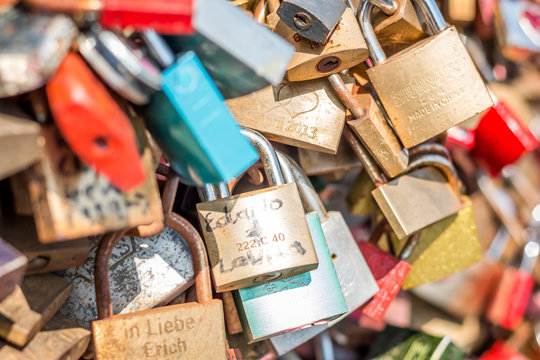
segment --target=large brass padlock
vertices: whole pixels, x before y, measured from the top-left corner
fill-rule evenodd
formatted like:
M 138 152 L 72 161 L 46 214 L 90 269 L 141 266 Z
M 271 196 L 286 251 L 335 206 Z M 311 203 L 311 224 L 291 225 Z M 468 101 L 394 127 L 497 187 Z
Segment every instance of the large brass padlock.
M 242 133 L 250 140 L 260 153 L 270 187 L 242 194 L 216 199 L 213 193 L 206 195 L 209 201 L 197 204 L 199 219 L 208 250 L 216 291 L 220 292 L 247 287 L 273 280 L 290 277 L 317 268 L 318 264 L 317 254 L 311 238 L 298 191 L 294 184 L 285 184 L 274 150 L 266 139 L 254 131 L 243 129 Z
M 310 81 L 296 82 L 282 81 L 278 86 L 268 87 L 256 92 L 240 97 L 227 100 L 227 105 L 240 125 L 259 131 L 270 140 L 302 148 L 333 154 L 337 152 L 340 139 L 345 120 L 345 108 L 341 105 L 325 79 L 315 79 Z M 347 91 L 352 91 L 353 78 L 345 78 Z
M 410 148 L 435 136 L 458 124 L 475 117 L 493 104 L 486 87 L 459 36 L 455 27 L 446 28 L 445 21 L 433 0 L 415 0 L 436 34 L 418 42 L 412 46 L 388 58 L 387 59 L 376 38 L 371 21 L 373 5 L 367 0 L 362 4 L 360 14 L 360 25 L 370 53 L 370 58 L 374 66 L 366 71 L 399 137 L 406 148 Z
M 124 359 L 128 360 L 154 357 L 165 358 L 180 358 L 206 360 L 211 359 L 226 359 L 226 344 L 222 302 L 212 299 L 212 294 L 209 269 L 204 246 L 200 236 L 190 223 L 175 213 L 169 213 L 166 219 L 166 225 L 171 227 L 183 237 L 189 245 L 194 264 L 198 302 L 173 305 L 121 315 L 112 315 L 111 295 L 109 287 L 108 264 L 114 246 L 122 236 L 122 231 L 110 233 L 102 240 L 97 254 L 95 267 L 98 319 L 92 323 L 92 331 L 97 360 L 111 359 L 118 360 Z

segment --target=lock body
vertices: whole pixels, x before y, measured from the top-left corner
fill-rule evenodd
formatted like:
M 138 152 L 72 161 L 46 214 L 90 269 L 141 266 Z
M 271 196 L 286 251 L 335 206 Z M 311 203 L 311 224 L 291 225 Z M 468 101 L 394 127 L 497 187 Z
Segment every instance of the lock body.
M 233 294 L 246 339 L 250 343 L 258 341 L 287 332 L 297 330 L 314 325 L 320 325 L 328 322 L 347 312 L 347 307 L 331 257 L 325 242 L 319 219 L 316 213 L 310 213 L 306 215 L 319 260 L 318 269 L 292 277 L 234 291 Z M 276 316 L 269 317 L 270 312 Z
M 296 33 L 283 22 L 280 19 L 275 25 L 274 32 L 281 36 L 294 46 L 296 51 L 293 56 L 287 68 L 287 79 L 290 81 L 303 81 L 327 76 L 352 67 L 367 59 L 368 55 L 367 48 L 356 19 L 352 9 L 347 8 L 344 13 L 338 25 L 326 43 L 320 44 L 304 38 Z
M 482 259 L 482 250 L 478 238 L 474 217 L 472 204 L 469 198 L 463 196 L 463 208 L 457 213 L 435 223 L 422 230 L 417 244 L 407 261 L 413 266 L 402 286 L 407 289 L 440 279 L 463 270 Z M 399 253 L 403 247 L 405 242 L 393 238 L 394 249 Z
M 305 218 L 299 194 L 295 184 L 286 184 L 241 194 L 226 198 L 197 204 L 199 219 L 208 251 L 216 291 L 220 292 L 252 286 L 273 280 L 289 277 L 316 269 L 318 264 L 316 247 Z
M 20 282 L 25 272 L 27 260 L 23 254 L 1 238 L 0 239 L 0 302 L 8 296 L 14 290 L 16 285 Z
M 223 98 L 194 52 L 188 52 L 173 65 L 163 72 L 163 92 L 156 94 L 146 110 L 148 118 L 147 126 L 168 159 L 173 169 L 187 183 L 197 185 L 227 181 L 239 175 L 252 165 L 258 158 L 257 152 L 244 136 L 240 134 L 240 129 L 224 102 Z
M 504 166 L 511 164 L 518 160 L 524 154 L 538 147 L 538 140 L 528 127 L 527 125 L 523 124 L 503 102 L 499 101 L 488 110 L 481 118 L 475 131 L 475 144 L 471 152 L 471 154 L 485 164 L 491 175 L 495 176 L 501 171 Z
M 317 79 L 298 83 L 286 81 L 281 82 L 278 86 L 268 87 L 254 93 L 237 98 L 227 100 L 227 105 L 241 126 L 247 127 L 261 132 L 270 140 L 302 148 L 333 154 L 337 152 L 345 119 L 345 110 L 331 89 L 327 79 Z M 353 78 L 346 78 L 347 89 L 352 90 Z
M 377 162 L 383 171 L 390 177 L 394 177 L 405 171 L 407 167 L 409 158 L 407 153 L 394 133 L 372 96 L 368 93 L 355 95 L 355 99 L 358 103 L 361 109 L 367 114 L 365 118 L 348 121 L 349 125 L 358 136 Z
M 360 168 L 363 166 L 349 145 L 346 141 L 340 141 L 336 154 L 329 154 L 313 150 L 303 149 L 299 148 L 298 151 L 299 162 L 306 174 L 310 176 L 337 172 Z
M 324 43 L 328 38 L 340 20 L 344 11 L 346 10 L 346 6 L 344 2 L 338 0 L 334 0 L 320 3 L 314 0 L 284 0 L 281 4 L 277 11 L 277 13 L 283 22 L 289 26 L 293 30 L 305 38 L 317 43 Z
M 372 195 L 392 228 L 398 239 L 402 239 L 429 225 L 458 212 L 462 207 L 460 199 L 457 195 L 455 190 L 447 181 L 440 171 L 430 167 L 424 167 L 401 176 L 373 190 Z
M 474 118 L 493 104 L 485 86 L 462 42 L 457 31 L 453 26 L 417 43 L 367 70 L 368 75 L 404 147 L 409 148 L 429 139 L 464 121 Z

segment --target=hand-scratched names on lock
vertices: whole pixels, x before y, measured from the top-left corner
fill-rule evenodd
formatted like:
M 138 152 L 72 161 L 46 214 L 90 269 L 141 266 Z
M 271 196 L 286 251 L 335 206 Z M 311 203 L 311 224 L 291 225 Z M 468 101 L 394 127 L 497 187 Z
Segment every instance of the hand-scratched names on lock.
M 223 216 L 216 217 L 216 212 L 210 211 L 207 212 L 204 217 L 206 225 L 204 231 L 211 232 L 217 229 L 222 229 L 228 226 L 236 224 L 239 221 L 251 221 L 256 218 L 255 214 L 255 210 L 260 211 L 277 211 L 281 209 L 284 203 L 281 199 L 276 198 L 267 202 L 266 199 L 261 200 L 260 205 L 256 209 L 253 207 L 248 207 L 233 211 L 225 205 L 222 212 Z

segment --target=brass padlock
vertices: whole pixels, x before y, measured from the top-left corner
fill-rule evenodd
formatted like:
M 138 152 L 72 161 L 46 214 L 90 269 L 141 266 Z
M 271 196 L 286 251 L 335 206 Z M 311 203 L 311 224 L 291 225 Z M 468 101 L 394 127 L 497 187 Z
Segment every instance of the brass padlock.
M 367 70 L 368 75 L 398 136 L 407 149 L 435 136 L 458 124 L 475 117 L 493 104 L 486 87 L 459 36 L 455 27 L 446 28 L 445 21 L 433 0 L 415 0 L 436 34 L 420 41 L 397 54 L 387 59 L 377 40 L 371 23 L 372 5 L 368 0 L 362 4 L 360 15 L 362 32 L 368 46 L 373 67 Z
M 343 86 L 343 82 L 341 78 L 337 73 L 328 78 L 335 92 L 351 113 L 354 119 L 347 122 L 362 142 L 372 155 L 384 172 L 390 177 L 394 177 L 403 172 L 407 167 L 409 158 L 407 150 L 403 148 L 400 142 L 372 97 L 369 93 L 362 94 L 356 98 Z
M 0 358 L 7 360 L 26 360 L 43 358 L 44 356 L 49 360 L 78 360 L 87 348 L 90 340 L 90 331 L 79 327 L 73 322 L 56 313 L 47 323 L 40 332 L 36 334 L 24 348 L 20 349 L 11 346 L 7 343 L 0 341 Z
M 364 215 L 369 216 L 377 212 L 376 204 L 371 194 L 375 187 L 366 171 L 361 171 L 354 183 L 350 189 L 346 199 L 349 210 L 353 215 Z
M 363 38 L 353 11 L 351 8 L 347 7 L 334 31 L 326 42 L 322 44 L 314 42 L 303 37 L 295 32 L 287 25 L 283 21 L 279 20 L 275 24 L 274 32 L 281 36 L 295 47 L 296 51 L 293 56 L 288 66 L 287 73 L 287 79 L 290 81 L 301 81 L 324 77 L 350 68 L 358 64 L 367 59 L 368 55 L 366 44 Z M 271 18 L 272 14 L 268 16 Z
M 220 300 L 212 299 L 212 294 L 209 268 L 203 242 L 200 236 L 191 224 L 175 213 L 168 213 L 166 219 L 166 225 L 171 227 L 185 239 L 190 249 L 194 264 L 198 302 L 173 305 L 121 315 L 113 315 L 108 273 L 109 262 L 114 246 L 122 236 L 122 231 L 108 234 L 101 243 L 96 258 L 95 273 L 98 320 L 92 322 L 92 331 L 97 360 L 114 359 L 136 359 L 152 357 L 198 359 L 202 360 L 215 359 L 226 359 L 226 343 L 222 304 Z
M 390 181 L 382 174 L 350 129 L 344 128 L 345 139 L 350 143 L 362 162 L 365 170 L 372 180 L 376 187 L 371 193 L 398 238 L 402 239 L 429 225 L 456 213 L 463 207 L 458 192 L 458 182 L 455 170 L 447 158 L 437 155 L 429 155 L 421 161 L 412 161 L 404 174 Z
M 24 255 L 0 237 L 0 302 L 13 292 L 16 286 L 21 280 L 25 272 L 27 264 L 27 260 Z
M 300 197 L 295 184 L 285 184 L 274 150 L 266 139 L 254 131 L 243 129 L 242 133 L 250 140 L 260 154 L 270 188 L 245 193 L 221 198 L 207 186 L 205 197 L 208 201 L 197 204 L 199 219 L 208 250 L 216 291 L 220 292 L 247 287 L 277 279 L 291 277 L 317 268 L 317 255 L 304 214 Z
M 298 83 L 284 81 L 276 87 L 267 87 L 259 91 L 237 98 L 226 100 L 227 105 L 241 126 L 247 127 L 261 132 L 270 140 L 302 148 L 335 154 L 337 150 L 345 120 L 345 108 L 341 105 L 325 79 L 317 79 Z M 348 77 L 345 81 L 347 90 L 351 91 L 354 79 Z
M 326 174 L 360 168 L 362 165 L 346 141 L 340 141 L 337 151 L 335 155 L 312 150 L 298 148 L 298 153 L 299 163 L 308 176 L 315 175 Z

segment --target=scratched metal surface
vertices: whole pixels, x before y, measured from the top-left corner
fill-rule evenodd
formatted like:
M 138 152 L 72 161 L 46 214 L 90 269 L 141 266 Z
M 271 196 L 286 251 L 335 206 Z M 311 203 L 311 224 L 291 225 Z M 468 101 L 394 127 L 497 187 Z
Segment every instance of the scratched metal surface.
M 167 226 L 160 234 L 149 238 L 130 237 L 126 236 L 121 239 L 112 253 L 109 267 L 111 292 L 114 314 L 125 313 L 148 309 L 167 302 L 185 289 L 188 283 L 194 276 L 193 264 L 188 246 L 180 235 Z M 68 298 L 60 309 L 60 313 L 86 329 L 90 329 L 91 320 L 96 319 L 97 314 L 94 285 L 93 267 L 98 244 L 101 237 L 96 236 L 89 238 L 93 246 L 87 261 L 84 265 L 56 273 L 73 284 L 73 288 Z

